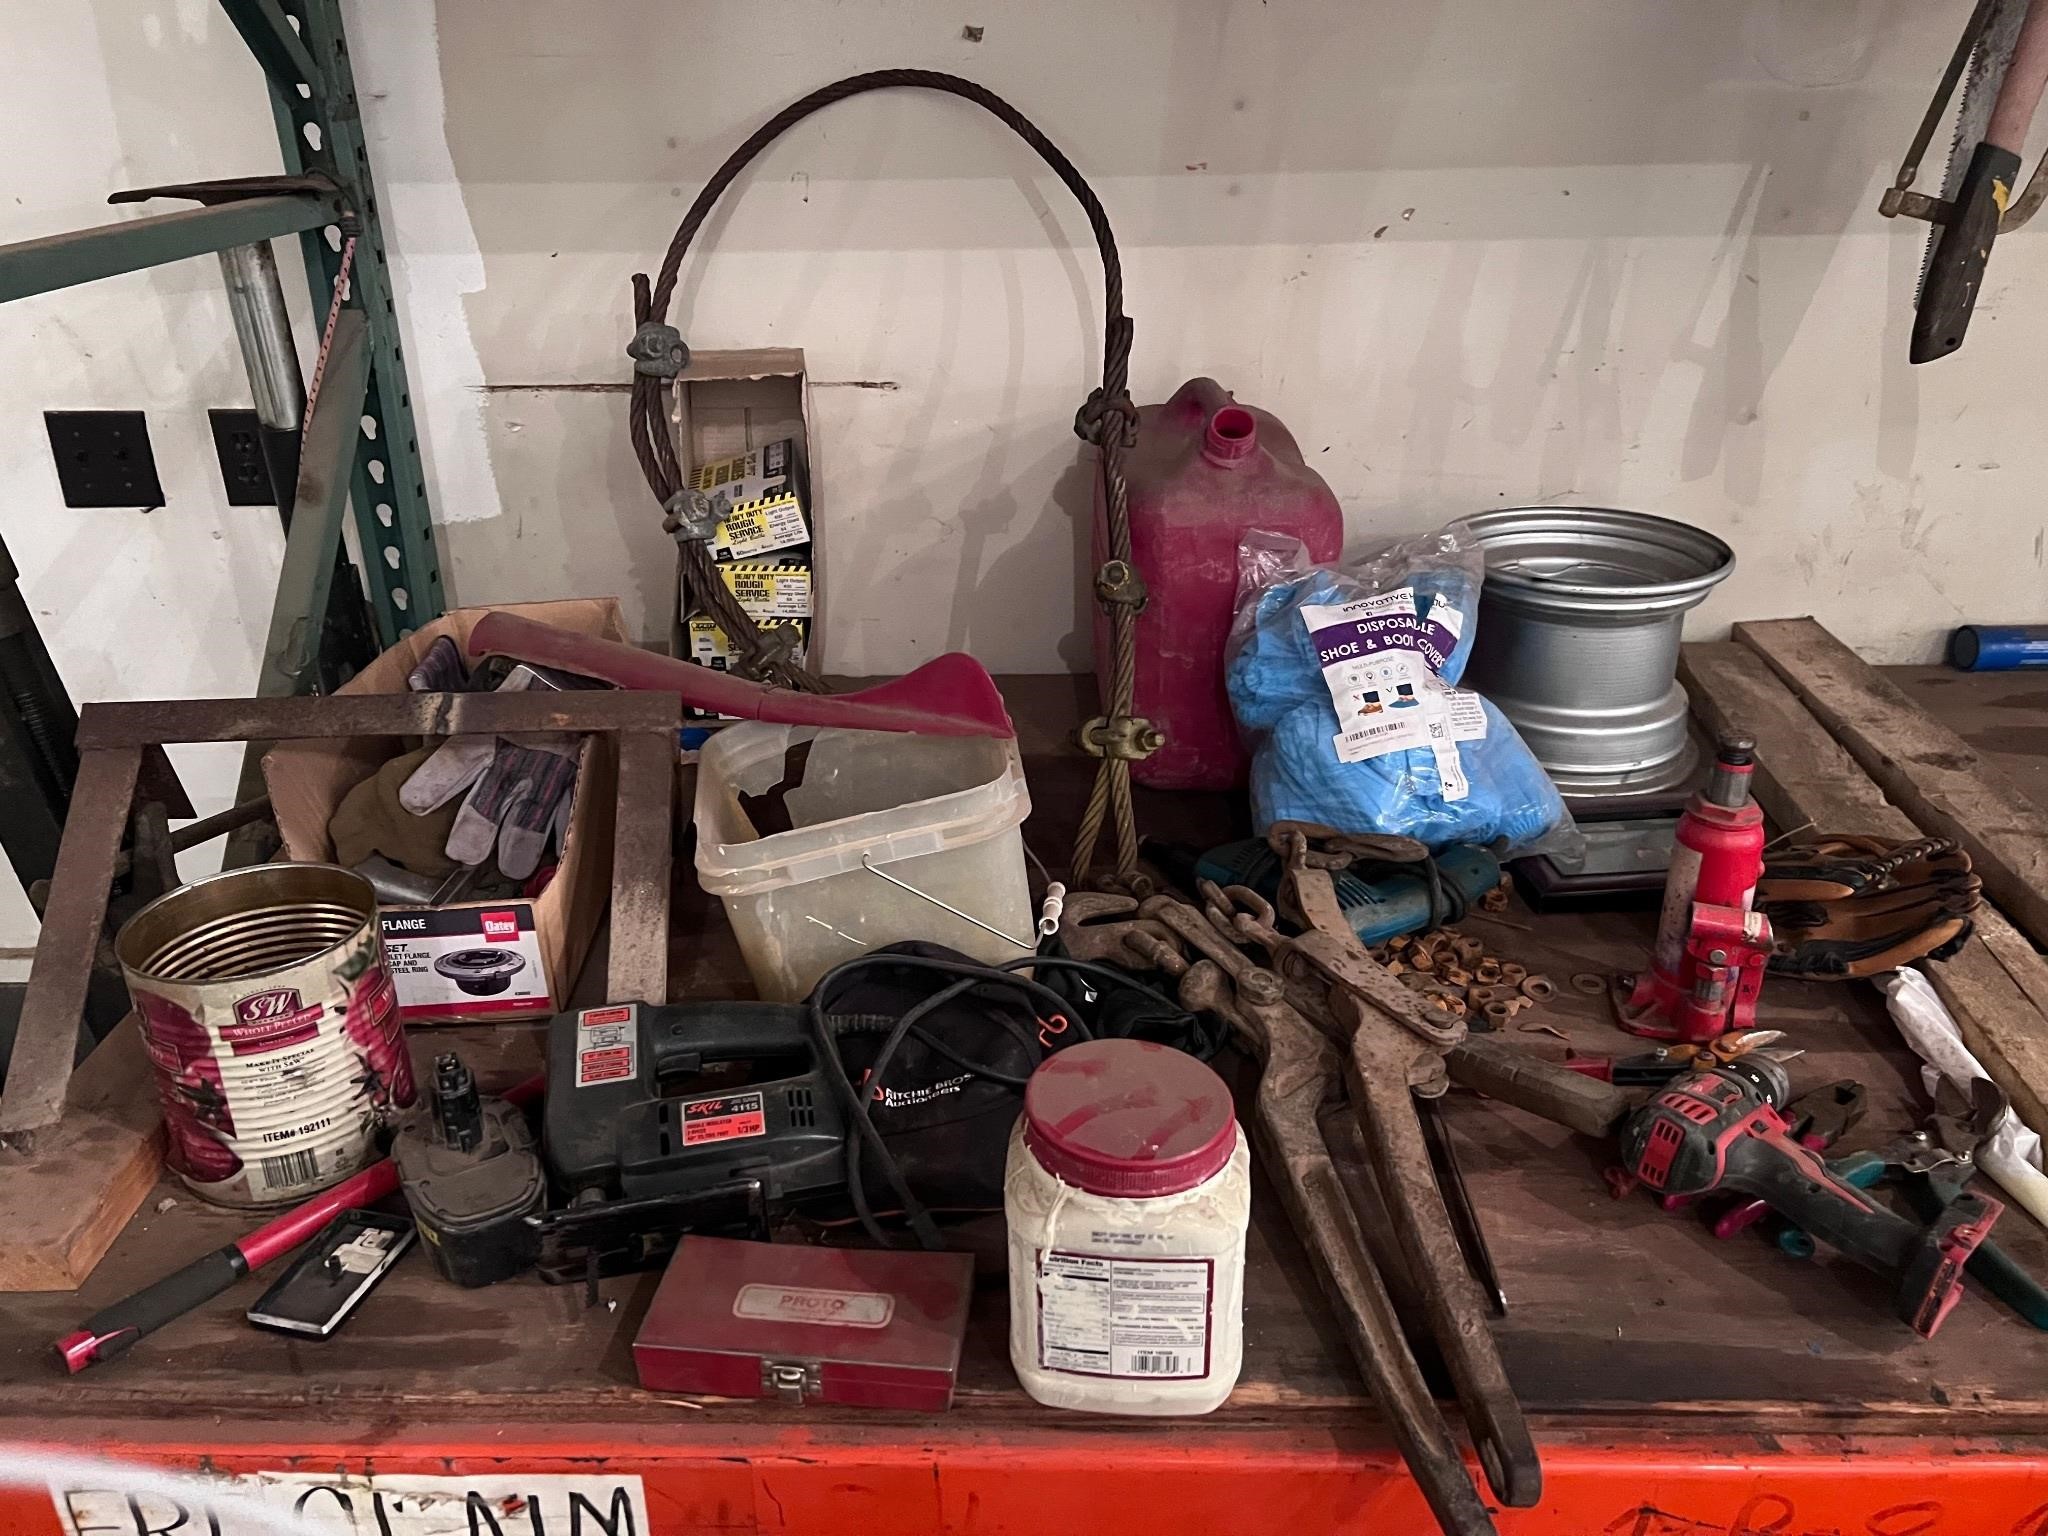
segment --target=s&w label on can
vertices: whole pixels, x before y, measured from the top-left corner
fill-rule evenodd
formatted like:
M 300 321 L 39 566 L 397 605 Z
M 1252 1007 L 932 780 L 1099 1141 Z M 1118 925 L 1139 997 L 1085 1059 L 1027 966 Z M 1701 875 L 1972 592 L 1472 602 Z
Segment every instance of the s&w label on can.
M 212 983 L 129 975 L 164 1112 L 168 1163 L 187 1183 L 214 1203 L 231 1206 L 278 1204 L 303 1197 L 362 1168 L 377 1155 L 377 1133 L 396 1113 L 414 1103 L 415 1093 L 393 982 L 369 920 L 352 939 L 310 959 L 273 970 L 259 980 Z
M 233 1004 L 234 1023 L 219 1026 L 219 1035 L 234 1056 L 251 1055 L 306 1042 L 315 1036 L 323 1012 L 319 1004 L 306 1006 L 298 989 L 280 987 L 242 998 Z

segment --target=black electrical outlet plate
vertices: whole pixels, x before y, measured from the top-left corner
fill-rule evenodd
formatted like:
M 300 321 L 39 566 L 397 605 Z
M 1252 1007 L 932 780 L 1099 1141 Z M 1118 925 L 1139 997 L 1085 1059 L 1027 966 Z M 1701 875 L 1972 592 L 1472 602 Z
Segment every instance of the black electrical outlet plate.
M 65 505 L 76 508 L 109 507 L 152 509 L 164 505 L 164 497 L 142 411 L 45 411 L 44 416 Z
M 229 506 L 275 506 L 276 498 L 262 449 L 259 419 L 252 409 L 209 409 L 208 416 Z

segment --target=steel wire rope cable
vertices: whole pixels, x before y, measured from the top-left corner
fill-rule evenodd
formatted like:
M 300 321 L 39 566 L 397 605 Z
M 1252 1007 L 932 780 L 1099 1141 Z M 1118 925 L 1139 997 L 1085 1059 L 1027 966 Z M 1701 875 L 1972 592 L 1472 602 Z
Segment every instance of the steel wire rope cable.
M 1102 762 L 1077 837 L 1070 868 L 1075 883 L 1087 883 L 1106 817 L 1112 822 L 1116 846 L 1113 872 L 1103 883 L 1137 891 L 1141 885 L 1130 775 L 1131 760 L 1146 755 L 1132 712 L 1135 681 L 1135 625 L 1146 591 L 1132 563 L 1124 453 L 1137 442 L 1138 413 L 1127 392 L 1132 323 L 1123 312 L 1121 263 L 1106 212 L 1084 177 L 1042 131 L 1011 104 L 975 82 L 941 72 L 891 68 L 852 76 L 821 88 L 794 102 L 757 128 L 717 169 L 686 212 L 651 283 L 644 272 L 633 275 L 635 326 L 665 326 L 683 258 L 718 200 L 749 162 L 786 130 L 827 105 L 874 90 L 909 87 L 940 91 L 979 105 L 1016 133 L 1043 159 L 1080 203 L 1095 237 L 1104 273 L 1105 327 L 1102 382 L 1076 414 L 1075 433 L 1098 448 L 1111 555 L 1096 575 L 1097 598 L 1111 621 L 1115 667 L 1105 715 L 1087 728 Z M 741 674 L 807 692 L 824 692 L 824 684 L 756 626 L 720 578 L 701 539 L 679 540 L 685 589 L 729 637 Z M 635 453 L 657 502 L 666 509 L 684 488 L 684 474 L 661 407 L 666 376 L 636 369 L 631 396 L 631 435 Z

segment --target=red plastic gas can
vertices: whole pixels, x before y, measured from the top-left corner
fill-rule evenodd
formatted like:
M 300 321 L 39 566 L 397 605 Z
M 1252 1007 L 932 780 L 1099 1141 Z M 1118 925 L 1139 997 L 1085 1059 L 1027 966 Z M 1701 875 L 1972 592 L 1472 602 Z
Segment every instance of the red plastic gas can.
M 1138 783 L 1169 789 L 1227 789 L 1244 783 L 1248 764 L 1227 700 L 1222 672 L 1236 589 L 1237 548 L 1241 534 L 1256 528 L 1297 537 L 1319 563 L 1334 560 L 1342 548 L 1344 519 L 1334 494 L 1305 461 L 1291 434 L 1272 414 L 1239 403 L 1215 381 L 1205 377 L 1187 381 L 1166 403 L 1142 407 L 1137 445 L 1126 455 L 1133 562 L 1149 588 L 1149 601 L 1136 623 L 1137 657 L 1134 712 L 1165 734 L 1164 746 L 1132 767 Z M 1114 655 L 1108 617 L 1097 610 L 1094 666 L 1103 698 L 1109 697 Z M 1097 566 L 1108 556 L 1106 511 L 1099 479 L 1095 491 L 1094 552 Z

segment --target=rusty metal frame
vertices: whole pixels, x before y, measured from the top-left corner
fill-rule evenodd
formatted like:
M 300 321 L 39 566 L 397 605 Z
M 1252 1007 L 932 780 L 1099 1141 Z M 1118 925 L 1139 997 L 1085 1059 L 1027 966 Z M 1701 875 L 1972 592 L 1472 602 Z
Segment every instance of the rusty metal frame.
M 675 743 L 682 707 L 674 694 L 623 691 L 537 692 L 375 695 L 90 703 L 79 714 L 80 764 L 0 1105 L 0 1140 L 31 1152 L 35 1133 L 61 1120 L 73 1069 L 78 1028 L 145 750 L 165 743 L 543 732 L 605 733 L 618 737 L 617 811 L 614 838 L 608 996 L 665 1002 Z

